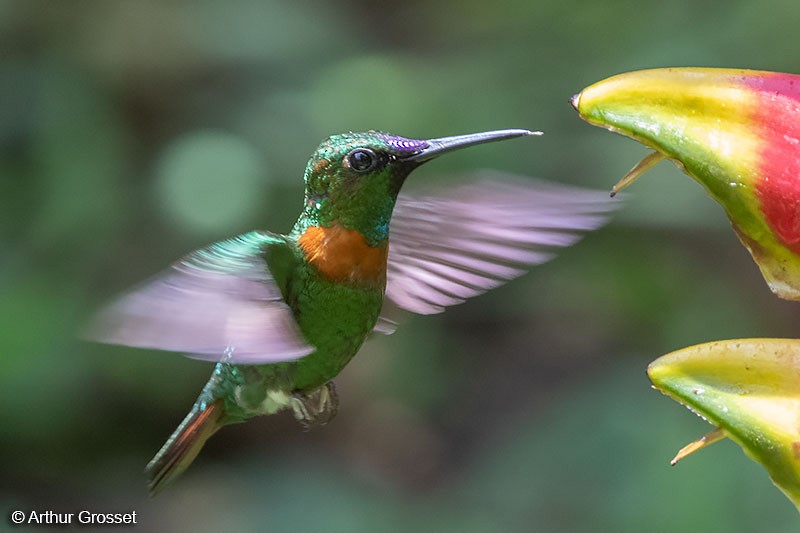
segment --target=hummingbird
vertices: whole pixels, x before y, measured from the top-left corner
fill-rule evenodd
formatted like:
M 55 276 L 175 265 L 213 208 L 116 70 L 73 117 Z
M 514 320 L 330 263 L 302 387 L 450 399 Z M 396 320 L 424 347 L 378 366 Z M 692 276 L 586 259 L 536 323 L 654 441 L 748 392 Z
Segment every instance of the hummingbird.
M 373 332 L 388 334 L 397 326 L 382 313 L 385 304 L 418 314 L 434 314 L 522 275 L 527 267 L 550 259 L 554 248 L 572 245 L 581 233 L 602 226 L 610 209 L 605 194 L 574 187 L 500 177 L 451 187 L 424 196 L 399 194 L 411 171 L 444 153 L 483 143 L 540 134 L 518 128 L 423 140 L 416 140 L 376 131 L 333 135 L 321 143 L 308 162 L 304 173 L 305 191 L 301 213 L 289 234 L 252 231 L 187 254 L 164 272 L 115 300 L 91 323 L 88 337 L 100 342 L 179 352 L 194 358 L 216 362 L 213 373 L 188 414 L 146 467 L 151 496 L 169 486 L 193 461 L 207 440 L 223 426 L 244 422 L 253 417 L 288 410 L 307 428 L 329 422 L 339 409 L 334 380 Z

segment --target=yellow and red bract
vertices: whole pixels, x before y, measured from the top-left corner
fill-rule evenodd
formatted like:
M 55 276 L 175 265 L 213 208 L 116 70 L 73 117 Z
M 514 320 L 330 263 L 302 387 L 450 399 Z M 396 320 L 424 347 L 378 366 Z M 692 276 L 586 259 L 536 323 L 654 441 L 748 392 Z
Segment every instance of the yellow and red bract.
M 771 289 L 781 298 L 800 300 L 800 76 L 753 70 L 702 68 L 669 68 L 639 71 L 614 76 L 589 87 L 573 98 L 573 104 L 584 120 L 635 139 L 670 159 L 707 189 L 710 195 L 724 207 L 737 233 L 758 264 Z

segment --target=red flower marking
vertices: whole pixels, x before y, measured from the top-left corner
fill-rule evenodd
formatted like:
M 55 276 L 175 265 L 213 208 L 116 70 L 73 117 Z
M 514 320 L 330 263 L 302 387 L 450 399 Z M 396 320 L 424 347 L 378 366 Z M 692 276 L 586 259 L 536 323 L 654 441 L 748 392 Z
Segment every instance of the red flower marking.
M 755 133 L 764 140 L 759 154 L 759 179 L 756 184 L 756 192 L 767 223 L 780 240 L 793 252 L 800 255 L 800 76 L 784 74 L 771 74 L 757 77 L 746 77 L 743 81 L 755 91 L 756 102 L 752 117 Z

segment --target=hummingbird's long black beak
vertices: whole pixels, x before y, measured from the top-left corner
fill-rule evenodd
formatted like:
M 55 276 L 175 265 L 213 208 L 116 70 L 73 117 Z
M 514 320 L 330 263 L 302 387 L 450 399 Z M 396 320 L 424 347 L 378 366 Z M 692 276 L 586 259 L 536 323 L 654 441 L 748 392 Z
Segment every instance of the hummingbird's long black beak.
M 401 160 L 422 163 L 448 152 L 479 144 L 509 139 L 523 136 L 538 135 L 542 135 L 541 131 L 532 131 L 521 129 L 506 129 L 454 136 L 432 139 L 425 141 L 428 146 Z

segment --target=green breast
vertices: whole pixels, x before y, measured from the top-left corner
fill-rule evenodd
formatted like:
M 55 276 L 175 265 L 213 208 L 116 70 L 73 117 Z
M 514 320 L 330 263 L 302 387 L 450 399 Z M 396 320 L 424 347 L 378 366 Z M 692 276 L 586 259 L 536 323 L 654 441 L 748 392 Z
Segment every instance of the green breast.
M 383 303 L 383 290 L 362 285 L 332 282 L 325 279 L 310 265 L 306 264 L 296 269 L 288 288 L 287 299 L 294 310 L 300 328 L 307 340 L 318 349 L 315 353 L 291 364 L 295 390 L 309 390 L 322 385 L 336 376 L 353 357 L 375 325 Z

